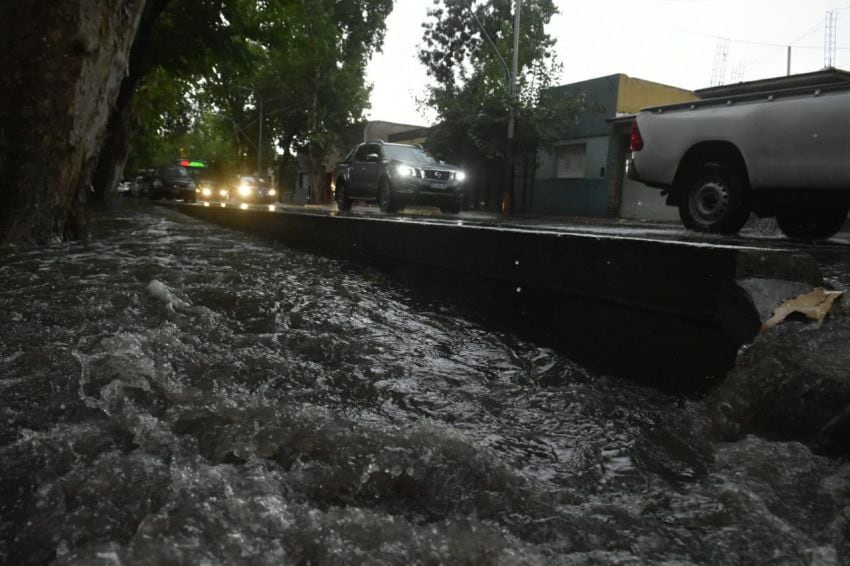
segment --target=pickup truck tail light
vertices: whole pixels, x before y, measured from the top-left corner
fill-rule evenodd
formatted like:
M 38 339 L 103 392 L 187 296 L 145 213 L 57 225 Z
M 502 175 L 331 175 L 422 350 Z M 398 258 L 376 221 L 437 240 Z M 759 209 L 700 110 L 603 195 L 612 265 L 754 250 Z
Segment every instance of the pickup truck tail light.
M 632 122 L 630 140 L 630 147 L 631 151 L 635 152 L 640 151 L 644 148 L 644 142 L 640 133 L 637 123 L 636 118 Z

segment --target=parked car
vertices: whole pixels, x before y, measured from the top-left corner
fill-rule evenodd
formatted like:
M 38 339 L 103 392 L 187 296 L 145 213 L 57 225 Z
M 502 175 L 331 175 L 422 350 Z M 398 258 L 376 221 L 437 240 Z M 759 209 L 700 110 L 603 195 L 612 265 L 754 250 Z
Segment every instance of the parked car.
M 126 180 L 121 180 L 115 188 L 115 194 L 121 196 L 131 196 L 131 182 Z
M 155 176 L 155 171 L 151 170 L 140 170 L 131 185 L 131 195 L 137 197 L 146 197 L 150 195 L 151 189 Z
M 158 168 L 155 173 L 154 179 L 151 186 L 149 196 L 154 199 L 181 199 L 187 202 L 194 202 L 196 197 L 195 188 L 195 184 L 184 168 L 172 165 Z
M 241 176 L 233 187 L 230 188 L 230 199 L 239 203 L 259 204 L 264 203 L 272 203 L 277 201 L 277 193 L 275 189 L 269 186 L 268 182 L 263 177 Z
M 353 201 L 366 201 L 377 202 L 382 212 L 393 212 L 407 204 L 425 204 L 438 206 L 443 212 L 456 213 L 460 211 L 463 200 L 465 174 L 459 167 L 440 161 L 429 154 L 420 146 L 375 141 L 361 144 L 352 149 L 343 161 L 336 166 L 332 179 L 336 202 L 340 210 L 349 210 Z
M 196 200 L 208 202 L 225 202 L 229 200 L 230 193 L 230 189 L 225 185 L 209 179 L 202 179 L 197 182 L 196 189 Z

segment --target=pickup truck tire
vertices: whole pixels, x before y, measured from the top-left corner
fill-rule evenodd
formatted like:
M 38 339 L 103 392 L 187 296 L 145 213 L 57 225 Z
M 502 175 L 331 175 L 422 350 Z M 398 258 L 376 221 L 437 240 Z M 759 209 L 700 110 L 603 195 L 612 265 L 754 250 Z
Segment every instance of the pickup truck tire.
M 780 230 L 789 238 L 807 240 L 827 240 L 841 230 L 847 218 L 848 208 L 843 206 L 836 208 L 813 208 L 791 209 L 777 213 L 777 224 Z
M 350 211 L 352 204 L 352 202 L 347 193 L 347 188 L 344 182 L 341 181 L 336 184 L 336 198 L 338 209 L 341 211 Z
M 744 187 L 739 175 L 733 168 L 722 163 L 708 162 L 696 168 L 683 184 L 679 200 L 679 214 L 684 226 L 695 231 L 725 234 L 735 234 L 743 227 L 749 216 L 749 210 L 744 201 Z
M 379 181 L 377 197 L 379 208 L 383 213 L 393 213 L 397 211 L 398 207 L 393 194 L 391 185 L 388 179 L 384 178 Z

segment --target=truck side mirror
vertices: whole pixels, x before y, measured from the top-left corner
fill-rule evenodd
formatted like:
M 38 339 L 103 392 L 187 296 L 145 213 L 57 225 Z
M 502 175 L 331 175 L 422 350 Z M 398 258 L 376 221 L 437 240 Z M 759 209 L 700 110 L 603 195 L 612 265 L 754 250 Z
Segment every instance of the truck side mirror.
M 377 162 L 380 160 L 380 156 L 375 153 L 371 153 L 373 154 L 368 154 L 366 157 L 366 161 L 372 163 Z

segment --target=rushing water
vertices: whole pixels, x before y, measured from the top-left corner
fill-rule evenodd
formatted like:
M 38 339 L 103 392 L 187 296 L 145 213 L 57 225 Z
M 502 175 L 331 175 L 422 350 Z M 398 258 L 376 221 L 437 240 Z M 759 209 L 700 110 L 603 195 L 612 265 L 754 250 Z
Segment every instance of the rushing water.
M 507 334 L 492 332 L 459 308 L 425 300 L 371 268 L 308 254 L 143 204 L 127 206 L 97 219 L 95 241 L 0 252 L 0 563 L 17 564 L 841 564 L 850 562 L 850 465 L 815 455 L 802 445 L 750 437 L 733 444 L 711 441 L 704 404 L 586 371 L 555 352 Z

